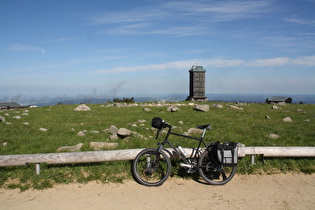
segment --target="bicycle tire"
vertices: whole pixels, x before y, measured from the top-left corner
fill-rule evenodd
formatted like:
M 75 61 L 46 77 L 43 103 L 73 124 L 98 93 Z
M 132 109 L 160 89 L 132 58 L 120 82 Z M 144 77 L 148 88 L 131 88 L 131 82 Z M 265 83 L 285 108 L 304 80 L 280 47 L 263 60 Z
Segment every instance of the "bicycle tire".
M 230 181 L 234 176 L 236 172 L 236 166 L 228 166 L 226 167 L 217 161 L 215 159 L 208 150 L 205 150 L 201 155 L 198 162 L 198 171 L 200 175 L 208 184 L 215 185 L 223 185 Z
M 169 157 L 162 151 L 158 152 L 156 148 L 149 148 L 141 151 L 136 157 L 133 162 L 132 166 L 132 170 L 133 176 L 137 182 L 143 185 L 148 186 L 159 186 L 163 184 L 167 179 L 169 176 L 171 172 L 171 162 Z

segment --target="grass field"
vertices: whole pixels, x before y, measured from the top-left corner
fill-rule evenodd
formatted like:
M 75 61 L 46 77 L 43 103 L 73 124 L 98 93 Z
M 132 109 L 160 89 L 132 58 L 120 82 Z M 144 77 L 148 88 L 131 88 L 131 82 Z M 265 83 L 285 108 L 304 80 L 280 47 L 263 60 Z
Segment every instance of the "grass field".
M 177 126 L 174 131 L 182 133 L 199 124 L 212 124 L 212 130 L 208 132 L 206 138 L 210 141 L 235 141 L 250 146 L 315 146 L 315 105 L 297 104 L 290 104 L 278 107 L 281 109 L 271 109 L 272 105 L 262 104 L 239 105 L 244 110 L 228 109 L 228 104 L 222 103 L 223 109 L 211 108 L 209 112 L 202 112 L 196 111 L 184 101 L 181 106 L 177 106 L 181 111 L 173 112 L 166 111 L 168 106 L 145 106 L 139 102 L 138 106 L 122 107 L 109 106 L 97 104 L 88 104 L 92 111 L 78 112 L 73 110 L 77 105 L 59 105 L 28 109 L 0 110 L 0 116 L 5 117 L 5 123 L 0 122 L 0 155 L 47 153 L 54 153 L 61 146 L 70 146 L 83 143 L 82 151 L 90 151 L 89 142 L 108 142 L 110 134 L 103 131 L 113 125 L 119 128 L 125 128 L 143 135 L 145 140 L 133 135 L 128 138 L 115 140 L 119 145 L 117 149 L 143 148 L 156 146 L 155 134 L 150 124 L 151 119 L 157 116 L 162 118 L 173 126 Z M 0 168 L 0 186 L 24 190 L 31 187 L 37 189 L 51 187 L 55 183 L 86 182 L 93 180 L 98 180 L 102 182 L 118 182 L 131 178 L 130 161 L 113 162 L 88 164 L 54 165 L 43 165 L 40 176 L 35 176 L 35 166 L 15 167 Z M 273 173 L 293 171 L 308 173 L 315 173 L 315 158 L 277 158 L 260 160 L 254 165 L 250 165 L 249 156 L 239 160 L 238 173 Z M 197 142 L 175 137 L 175 143 L 187 147 L 195 147 Z M 173 176 L 183 176 L 180 168 L 176 167 L 173 170 Z M 78 131 L 99 131 L 99 134 L 87 132 L 85 136 L 77 136 Z M 273 133 L 281 137 L 277 139 L 271 139 L 266 136 Z M 290 117 L 294 121 L 290 123 L 281 121 L 286 117 Z M 149 112 L 143 111 L 144 106 L 150 108 Z M 39 131 L 39 128 L 46 128 L 46 132 Z M 146 123 L 139 123 L 138 120 L 146 120 Z M 22 119 L 14 119 L 18 115 Z M 213 103 L 208 103 L 211 107 Z

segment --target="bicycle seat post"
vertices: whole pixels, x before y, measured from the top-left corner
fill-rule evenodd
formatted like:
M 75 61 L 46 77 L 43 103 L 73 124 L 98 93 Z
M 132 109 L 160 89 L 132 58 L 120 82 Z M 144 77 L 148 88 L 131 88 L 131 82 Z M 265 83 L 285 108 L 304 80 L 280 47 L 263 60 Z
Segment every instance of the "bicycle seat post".
M 201 139 L 203 139 L 206 133 L 207 128 L 206 130 L 204 127 L 203 132 L 201 136 Z

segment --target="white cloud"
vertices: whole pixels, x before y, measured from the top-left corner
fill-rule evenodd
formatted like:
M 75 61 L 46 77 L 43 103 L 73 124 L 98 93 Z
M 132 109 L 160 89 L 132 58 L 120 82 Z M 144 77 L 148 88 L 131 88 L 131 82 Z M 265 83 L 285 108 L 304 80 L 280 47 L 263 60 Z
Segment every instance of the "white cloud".
M 56 42 L 61 42 L 74 40 L 77 38 L 75 37 L 62 37 L 64 38 L 60 38 L 47 41 L 52 43 Z
M 314 25 L 315 27 L 315 20 L 311 20 L 301 19 L 296 17 L 292 17 L 290 18 L 284 18 L 283 20 L 287 22 L 299 25 Z
M 291 60 L 287 57 L 278 57 L 280 58 L 263 59 L 259 59 L 253 60 L 246 62 L 246 65 L 249 66 L 254 66 L 261 67 L 265 66 L 269 67 L 274 66 L 282 66 L 288 63 Z
M 289 65 L 308 66 L 315 66 L 315 56 L 304 56 L 306 57 L 290 58 L 286 57 L 282 57 L 266 59 L 247 60 L 229 59 L 211 59 L 207 60 L 205 59 L 195 60 L 177 61 L 169 62 L 158 64 L 139 66 L 121 67 L 117 67 L 110 69 L 100 69 L 95 72 L 97 73 L 116 73 L 129 72 L 152 71 L 160 71 L 168 69 L 187 69 L 187 67 L 197 63 L 206 67 L 212 67 L 223 68 L 243 66 L 262 67 L 276 67 Z
M 106 11 L 102 14 L 98 14 L 93 17 L 88 18 L 90 25 L 106 25 L 107 27 L 103 33 L 112 34 L 155 34 L 177 36 L 187 36 L 198 33 L 211 32 L 209 23 L 213 23 L 224 22 L 257 17 L 261 16 L 262 14 L 270 11 L 274 7 L 270 7 L 271 3 L 268 1 L 214 1 L 173 1 L 165 3 L 159 3 L 155 5 L 127 10 L 111 12 Z
M 43 48 L 35 46 L 20 44 L 15 44 L 10 47 L 6 49 L 9 49 L 7 50 L 16 51 L 37 51 L 42 53 L 43 54 L 47 51 Z
M 306 56 L 304 57 L 299 57 L 295 59 L 292 59 L 291 62 L 294 66 L 295 65 L 311 66 L 315 66 L 315 56 Z

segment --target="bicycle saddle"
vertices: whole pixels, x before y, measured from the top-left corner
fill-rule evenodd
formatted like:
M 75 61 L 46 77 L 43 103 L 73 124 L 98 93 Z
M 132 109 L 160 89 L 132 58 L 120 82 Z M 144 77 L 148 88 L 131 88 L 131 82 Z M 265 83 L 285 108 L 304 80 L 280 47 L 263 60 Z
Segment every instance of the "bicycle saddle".
M 211 124 L 208 124 L 204 125 L 197 125 L 196 127 L 203 130 L 203 129 L 210 130 L 211 128 Z

